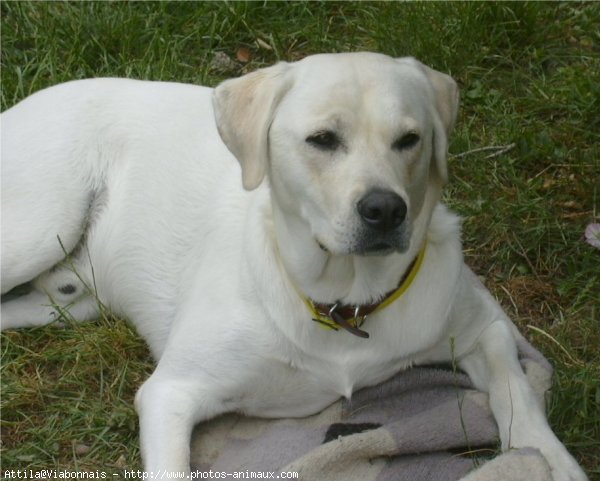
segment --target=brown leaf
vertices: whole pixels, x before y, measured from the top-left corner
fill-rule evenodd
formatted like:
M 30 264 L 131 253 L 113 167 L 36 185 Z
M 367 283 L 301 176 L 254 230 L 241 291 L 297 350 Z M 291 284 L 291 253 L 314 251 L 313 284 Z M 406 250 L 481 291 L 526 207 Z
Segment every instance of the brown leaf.
M 84 455 L 88 453 L 91 449 L 92 448 L 88 445 L 81 443 L 79 443 L 75 445 L 74 450 L 77 455 Z
M 120 455 L 116 462 L 115 463 L 115 467 L 119 468 L 120 469 L 124 469 L 128 466 L 127 465 L 126 459 L 124 455 Z
M 247 63 L 250 61 L 252 54 L 250 50 L 246 47 L 241 46 L 243 47 L 239 47 L 236 53 L 236 57 L 239 62 L 243 63 Z

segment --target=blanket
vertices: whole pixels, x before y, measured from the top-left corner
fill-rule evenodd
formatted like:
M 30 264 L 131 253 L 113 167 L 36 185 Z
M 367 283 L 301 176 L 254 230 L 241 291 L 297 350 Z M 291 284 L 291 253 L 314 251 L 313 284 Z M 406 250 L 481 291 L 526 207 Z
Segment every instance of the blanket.
M 414 367 L 402 372 L 382 384 L 356 392 L 349 401 L 343 398 L 316 415 L 300 419 L 265 420 L 230 413 L 197 426 L 192 439 L 191 455 L 192 465 L 198 478 L 221 477 L 242 479 L 293 476 L 305 481 L 456 481 L 546 481 L 552 479 L 548 464 L 537 450 L 529 448 L 500 453 L 497 428 L 489 407 L 486 394 L 475 390 L 465 374 L 449 366 Z M 518 342 L 521 364 L 542 404 L 550 386 L 552 370 L 546 359 L 522 338 Z

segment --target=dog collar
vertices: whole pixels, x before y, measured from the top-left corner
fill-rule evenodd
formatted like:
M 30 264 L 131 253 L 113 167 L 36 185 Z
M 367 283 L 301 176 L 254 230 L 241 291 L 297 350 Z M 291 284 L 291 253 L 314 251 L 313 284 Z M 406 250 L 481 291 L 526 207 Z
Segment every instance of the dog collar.
M 409 288 L 416 277 L 424 259 L 426 248 L 426 243 L 416 257 L 411 263 L 399 283 L 397 288 L 387 293 L 377 302 L 371 304 L 353 305 L 343 304 L 339 301 L 332 304 L 317 303 L 303 296 L 302 299 L 307 306 L 311 313 L 312 320 L 318 323 L 323 328 L 336 331 L 342 328 L 359 337 L 365 338 L 369 338 L 369 334 L 360 329 L 368 316 L 377 312 L 389 306 L 403 295 Z

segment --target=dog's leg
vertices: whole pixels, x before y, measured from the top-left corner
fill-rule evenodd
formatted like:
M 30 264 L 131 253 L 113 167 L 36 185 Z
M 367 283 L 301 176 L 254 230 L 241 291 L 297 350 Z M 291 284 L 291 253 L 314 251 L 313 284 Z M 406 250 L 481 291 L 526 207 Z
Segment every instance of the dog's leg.
M 498 320 L 489 325 L 480 337 L 474 351 L 459 362 L 460 367 L 466 371 L 477 388 L 489 393 L 490 406 L 498 425 L 503 450 L 529 446 L 539 449 L 551 466 L 554 481 L 585 481 L 587 477 L 563 445 L 556 437 L 548 425 L 546 418 L 526 377 L 519 363 L 515 341 L 508 323 L 503 320 Z
M 81 111 L 80 100 L 63 96 L 53 89 L 48 89 L 2 113 L 2 129 L 1 198 L 2 208 L 1 225 L 2 235 L 0 240 L 2 259 L 0 274 L 2 295 L 17 286 L 30 281 L 59 262 L 77 246 L 84 232 L 97 182 L 90 163 L 95 162 L 95 156 L 87 152 L 83 139 L 78 138 L 76 127 L 85 129 L 75 115 Z
M 195 424 L 223 412 L 222 404 L 202 386 L 196 378 L 175 378 L 171 375 L 161 375 L 160 364 L 157 370 L 142 386 L 136 394 L 135 403 L 140 422 L 140 443 L 145 472 L 151 477 L 163 477 L 190 476 L 190 446 L 192 430 Z
M 8 191 L 2 193 L 2 232 L 1 241 L 2 261 L 0 278 L 2 295 L 17 286 L 30 281 L 65 258 L 65 254 L 72 252 L 80 241 L 84 230 L 86 216 L 89 210 L 90 194 L 83 192 L 73 192 L 68 196 L 70 189 L 53 186 L 51 180 L 41 179 L 39 183 L 45 187 L 32 192 L 27 191 L 26 186 L 20 187 L 24 192 L 17 196 L 10 193 L 14 190 L 6 186 L 10 180 L 3 180 L 2 189 Z M 65 206 L 55 204 L 71 202 Z M 13 201 L 11 197 L 17 197 L 19 201 Z M 64 194 L 65 198 L 60 197 Z

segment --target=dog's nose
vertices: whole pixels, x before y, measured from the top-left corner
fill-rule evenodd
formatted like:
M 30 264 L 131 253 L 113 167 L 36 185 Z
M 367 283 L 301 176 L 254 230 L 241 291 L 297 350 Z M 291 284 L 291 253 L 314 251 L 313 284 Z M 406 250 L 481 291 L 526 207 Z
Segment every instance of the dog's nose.
M 364 222 L 374 229 L 382 231 L 388 231 L 397 228 L 404 220 L 406 216 L 407 208 L 405 201 L 398 195 L 392 191 L 382 190 L 373 190 L 368 193 L 358 202 L 357 207 L 358 212 Z

